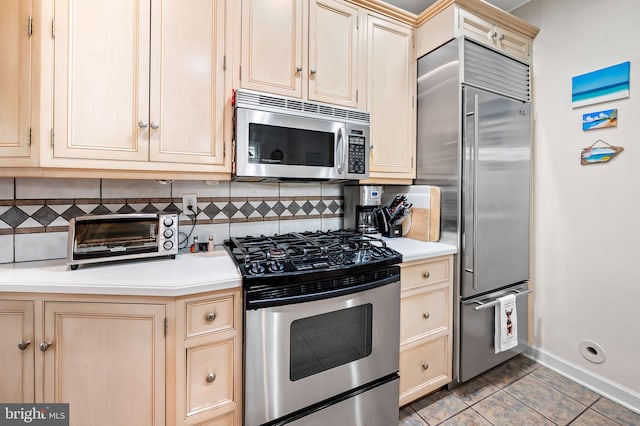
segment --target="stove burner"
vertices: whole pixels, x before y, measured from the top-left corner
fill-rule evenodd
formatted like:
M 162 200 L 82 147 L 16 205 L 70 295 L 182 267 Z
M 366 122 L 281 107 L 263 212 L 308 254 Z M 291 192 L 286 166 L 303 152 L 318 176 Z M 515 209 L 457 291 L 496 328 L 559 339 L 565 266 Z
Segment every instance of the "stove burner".
M 341 230 L 324 232 L 320 231 L 312 232 L 291 233 L 271 236 L 232 238 L 225 243 L 229 252 L 242 269 L 243 275 L 248 276 L 289 275 L 297 273 L 350 268 L 356 266 L 383 262 L 394 264 L 401 261 L 401 255 L 388 247 L 383 240 L 350 231 Z

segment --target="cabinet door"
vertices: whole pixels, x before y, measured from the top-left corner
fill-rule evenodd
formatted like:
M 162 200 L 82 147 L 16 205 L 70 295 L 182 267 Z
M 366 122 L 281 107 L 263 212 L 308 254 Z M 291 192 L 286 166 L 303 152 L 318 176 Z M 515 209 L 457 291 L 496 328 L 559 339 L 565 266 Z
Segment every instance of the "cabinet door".
M 165 305 L 105 303 L 58 302 L 45 302 L 44 313 L 44 340 L 52 344 L 44 353 L 44 401 L 69 403 L 72 408 L 71 425 L 165 425 L 165 350 L 164 327 Z
M 308 99 L 342 105 L 349 107 L 357 107 L 358 101 L 358 63 L 359 47 L 358 8 L 341 1 L 331 0 L 312 0 L 310 4 L 309 15 Z
M 148 160 L 148 125 L 149 89 L 150 0 L 62 0 L 55 1 L 54 110 L 54 157 L 117 160 Z
M 302 97 L 301 75 L 306 71 L 303 62 L 303 0 L 242 0 L 242 7 L 241 68 L 240 77 L 242 88 L 262 91 L 294 97 Z
M 187 4 L 179 1 L 161 0 L 153 3 L 151 55 L 150 129 L 151 161 L 160 161 L 220 165 L 224 164 L 223 149 L 224 74 L 223 69 L 225 0 L 193 0 Z
M 0 400 L 4 403 L 34 403 L 34 347 L 38 346 L 34 342 L 34 307 L 32 301 L 8 301 L 0 300 L 0 363 L 2 374 L 0 382 Z M 32 342 L 21 350 L 19 342 Z
M 1 0 L 0 5 L 0 60 L 1 64 L 0 69 L 0 157 L 30 157 L 30 150 L 29 129 L 30 125 L 31 47 L 28 25 L 31 8 L 31 0 Z
M 415 154 L 415 138 L 413 97 L 416 89 L 415 82 L 416 67 L 413 52 L 412 32 L 410 27 L 369 15 L 367 22 L 367 97 L 368 109 L 371 115 L 371 125 L 370 129 L 371 139 L 370 174 L 371 178 L 396 178 L 411 179 L 415 178 L 414 158 Z

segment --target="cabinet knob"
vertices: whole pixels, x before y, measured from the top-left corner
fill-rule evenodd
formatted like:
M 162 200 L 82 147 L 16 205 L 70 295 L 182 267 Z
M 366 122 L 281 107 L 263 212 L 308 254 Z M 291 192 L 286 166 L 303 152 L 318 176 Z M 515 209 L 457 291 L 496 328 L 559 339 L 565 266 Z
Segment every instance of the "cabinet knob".
M 423 315 L 424 319 L 428 319 L 430 317 L 430 313 L 428 312 L 427 312 L 423 313 Z
M 39 346 L 40 350 L 43 352 L 47 351 L 48 349 L 52 344 L 51 342 L 41 342 Z
M 211 383 L 215 380 L 216 376 L 214 372 L 210 373 L 206 376 L 206 381 L 207 383 Z
M 422 365 L 423 369 L 426 370 L 429 368 L 429 364 L 425 361 Z
M 141 119 L 138 123 L 138 126 L 142 129 L 143 129 L 147 128 L 148 124 L 146 121 L 142 120 Z
M 30 345 L 31 341 L 28 341 L 22 340 L 18 342 L 18 347 L 20 350 L 24 350 Z
M 430 277 L 430 273 L 429 271 L 425 271 L 423 274 L 423 277 L 426 279 Z
M 311 70 L 310 68 L 310 73 L 311 75 L 315 75 L 317 73 L 316 69 L 312 68 Z
M 370 150 L 371 152 L 374 148 L 374 146 L 372 143 L 370 146 Z
M 299 64 L 296 68 L 297 73 L 298 72 L 302 72 L 303 71 L 303 67 L 300 65 Z
M 158 129 L 159 125 L 159 123 L 154 121 L 150 123 L 150 127 L 153 129 Z
M 217 315 L 213 312 L 208 312 L 206 315 L 206 320 L 209 322 L 211 322 L 215 320 L 216 316 Z

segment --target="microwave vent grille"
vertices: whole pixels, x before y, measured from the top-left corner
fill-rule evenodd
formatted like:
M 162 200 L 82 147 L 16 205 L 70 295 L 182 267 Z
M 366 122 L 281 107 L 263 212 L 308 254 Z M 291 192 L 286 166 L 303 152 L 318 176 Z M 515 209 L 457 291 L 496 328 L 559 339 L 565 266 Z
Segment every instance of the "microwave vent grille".
M 272 110 L 289 111 L 294 111 L 310 116 L 319 116 L 332 117 L 370 124 L 370 115 L 368 112 L 343 108 L 301 100 L 292 99 L 271 95 L 242 90 L 238 90 L 236 93 L 237 102 L 239 106 L 267 107 Z

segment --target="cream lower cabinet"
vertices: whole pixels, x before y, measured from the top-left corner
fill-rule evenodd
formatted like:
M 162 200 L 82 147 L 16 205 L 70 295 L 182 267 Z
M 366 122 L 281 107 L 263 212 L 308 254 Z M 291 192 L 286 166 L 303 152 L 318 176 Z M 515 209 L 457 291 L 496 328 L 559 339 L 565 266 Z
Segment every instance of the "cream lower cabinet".
M 212 293 L 180 299 L 176 303 L 176 408 L 176 425 L 242 425 L 242 419 L 242 311 L 241 292 L 237 290 Z
M 134 425 L 138 426 L 191 425 L 240 426 L 242 422 L 242 319 L 241 290 L 235 289 L 177 298 L 120 296 L 39 295 L 22 293 L 0 294 L 0 364 L 3 370 L 0 385 L 0 401 L 10 403 L 35 402 L 70 403 L 70 426 L 85 426 Z
M 219 172 L 230 174 L 230 143 L 225 143 L 224 115 L 226 98 L 224 65 L 225 45 L 225 0 L 198 0 L 187 3 L 162 0 L 145 0 L 137 2 L 102 0 L 80 1 L 55 1 L 53 31 L 53 118 L 50 143 L 41 157 L 41 166 L 107 170 Z
M 0 80 L 0 167 L 6 162 L 12 164 L 27 165 L 31 156 L 31 125 L 32 47 L 32 6 L 30 0 L 2 0 L 0 4 Z
M 361 34 L 359 23 L 362 19 L 360 9 L 352 4 L 341 0 L 242 0 L 241 21 L 241 55 L 238 76 L 242 88 L 356 108 L 360 101 L 359 92 L 360 76 Z
M 415 127 L 416 63 L 413 44 L 413 31 L 410 26 L 376 15 L 367 15 L 367 53 L 366 57 L 367 109 L 371 115 L 370 133 L 371 137 L 370 168 L 370 179 L 366 182 L 383 183 L 408 183 L 415 178 L 415 154 L 416 150 Z
M 165 338 L 164 334 L 165 304 L 115 303 L 97 303 L 58 301 L 45 301 L 43 340 L 35 347 L 44 354 L 43 382 L 44 388 L 43 402 L 70 403 L 70 425 L 110 424 L 165 425 Z
M 0 300 L 0 362 L 2 379 L 0 381 L 0 401 L 6 403 L 35 402 L 34 395 L 34 353 L 38 345 L 35 340 L 34 321 L 34 302 L 27 300 Z
M 452 378 L 452 311 L 453 307 L 452 296 L 453 255 L 447 255 L 430 259 L 401 263 L 401 321 L 400 344 L 400 407 L 437 389 L 450 382 Z

